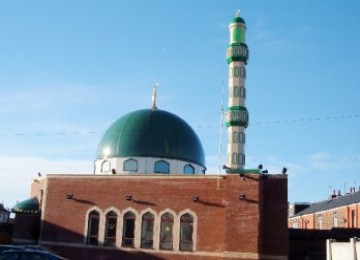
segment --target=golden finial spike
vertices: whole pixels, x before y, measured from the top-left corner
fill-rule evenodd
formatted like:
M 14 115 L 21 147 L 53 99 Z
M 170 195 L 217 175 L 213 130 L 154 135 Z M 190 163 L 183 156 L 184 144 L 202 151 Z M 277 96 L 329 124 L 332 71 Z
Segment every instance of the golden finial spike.
M 240 9 L 238 9 L 237 12 L 236 17 L 240 17 Z
M 159 84 L 157 83 L 153 86 L 152 101 L 152 110 L 156 110 L 157 108 L 156 103 L 157 93 L 157 89 L 159 86 Z

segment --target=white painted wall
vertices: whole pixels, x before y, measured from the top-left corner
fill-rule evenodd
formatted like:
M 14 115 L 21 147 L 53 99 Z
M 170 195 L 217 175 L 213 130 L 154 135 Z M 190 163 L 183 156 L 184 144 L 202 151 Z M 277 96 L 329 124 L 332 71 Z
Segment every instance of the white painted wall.
M 360 239 L 356 238 L 351 238 L 349 242 L 338 242 L 331 239 L 327 239 L 327 260 L 360 260 Z
M 170 174 L 184 174 L 183 172 L 184 166 L 189 164 L 194 167 L 195 174 L 203 174 L 205 168 L 197 164 L 191 162 L 179 160 L 169 159 L 164 158 L 144 157 L 111 157 L 113 158 L 100 159 L 96 160 L 94 164 L 95 168 L 94 170 L 94 174 L 112 174 L 111 169 L 115 169 L 117 173 L 121 174 L 126 173 L 145 173 L 154 174 L 154 165 L 156 161 L 163 160 L 170 164 Z M 134 159 L 138 161 L 138 172 L 131 172 L 123 171 L 123 166 L 124 162 L 129 159 Z M 101 172 L 101 164 L 106 160 L 110 161 L 111 165 L 109 172 Z

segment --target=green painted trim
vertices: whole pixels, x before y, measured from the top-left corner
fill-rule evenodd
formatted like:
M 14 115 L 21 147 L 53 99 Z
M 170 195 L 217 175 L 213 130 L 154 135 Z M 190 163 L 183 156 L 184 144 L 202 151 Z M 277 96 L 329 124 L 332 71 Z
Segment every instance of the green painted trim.
M 229 169 L 225 171 L 227 172 L 225 173 L 234 174 L 261 174 L 260 170 L 258 169 Z
M 248 127 L 248 123 L 247 122 L 237 121 L 227 121 L 229 122 L 225 122 L 225 126 L 227 127 L 234 126 L 241 126 L 246 128 Z
M 226 116 L 227 119 L 230 119 L 225 122 L 225 126 L 227 127 L 234 126 L 242 126 L 246 128 L 248 125 L 249 118 L 249 114 L 246 108 L 247 107 L 239 106 L 234 106 L 227 108 L 226 112 L 229 113 L 230 113 L 230 116 L 228 117 Z M 237 117 L 234 118 L 231 114 L 232 113 L 237 111 L 241 111 L 245 113 L 246 115 L 246 117 L 241 116 Z
M 241 23 L 245 24 L 245 22 L 243 18 L 239 17 L 234 17 L 236 18 L 233 18 L 231 23 Z
M 31 214 L 36 215 L 40 213 L 40 206 L 37 197 L 32 197 L 32 198 L 19 202 L 13 207 L 11 211 L 14 213 L 21 214 Z
M 248 48 L 247 44 L 243 42 L 233 42 L 235 43 L 228 44 L 228 47 L 240 46 Z
M 230 111 L 239 110 L 248 112 L 249 111 L 245 108 L 247 107 L 241 106 L 230 106 L 232 107 L 228 107 L 226 110 L 226 111 Z
M 249 51 L 248 47 L 245 43 L 241 42 L 237 42 L 229 44 L 226 53 L 226 60 L 228 64 L 234 61 L 241 61 L 247 64 L 247 61 L 249 57 Z M 234 55 L 233 47 L 241 47 L 246 49 L 246 55 Z
M 249 58 L 245 57 L 247 58 L 241 57 L 237 57 L 231 56 L 225 60 L 228 62 L 226 63 L 230 64 L 232 62 L 242 61 L 243 62 L 247 65 L 247 59 Z

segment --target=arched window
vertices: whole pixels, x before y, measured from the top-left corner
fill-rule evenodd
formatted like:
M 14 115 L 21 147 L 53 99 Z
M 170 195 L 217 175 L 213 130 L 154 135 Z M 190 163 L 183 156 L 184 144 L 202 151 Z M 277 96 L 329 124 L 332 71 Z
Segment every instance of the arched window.
M 193 247 L 193 223 L 194 221 L 193 216 L 187 213 L 188 214 L 184 214 L 180 219 L 180 248 L 178 248 L 182 251 L 192 251 Z
M 87 238 L 86 242 L 87 244 L 96 245 L 98 244 L 98 240 L 99 224 L 99 213 L 95 210 L 94 210 L 89 213 L 88 218 Z
M 185 165 L 184 168 L 184 174 L 193 174 L 195 173 L 195 169 L 192 165 L 188 164 L 189 165 Z
M 123 225 L 122 242 L 122 246 L 127 247 L 134 247 L 135 225 L 135 217 L 134 213 L 130 212 L 126 212 L 128 213 L 124 214 L 123 221 Z
M 244 142 L 245 144 L 245 133 L 241 132 L 239 132 L 239 142 L 243 144 Z
M 138 161 L 134 159 L 129 159 L 125 161 L 123 165 L 123 171 L 136 172 L 138 171 Z
M 241 153 L 237 156 L 239 156 L 238 161 L 238 162 L 240 165 L 244 165 L 245 163 L 245 154 Z
M 235 66 L 234 69 L 234 77 L 240 77 L 240 68 L 237 66 Z
M 246 69 L 243 67 L 241 67 L 240 70 L 240 77 L 242 78 L 246 78 Z
M 101 172 L 110 172 L 111 166 L 111 165 L 110 161 L 106 160 L 101 164 Z
M 170 213 L 166 213 L 161 216 L 160 239 L 160 249 L 167 250 L 173 250 L 173 231 L 174 217 Z
M 238 97 L 240 94 L 240 88 L 238 86 L 234 86 L 233 91 L 233 95 L 234 97 Z
M 117 219 L 117 215 L 114 211 L 110 211 L 110 212 L 106 214 L 106 218 L 105 235 L 104 243 L 105 245 L 114 246 L 116 243 L 116 233 Z
M 233 143 L 238 143 L 239 142 L 239 138 L 238 131 L 237 133 L 236 131 L 232 133 L 233 136 L 232 137 Z
M 339 213 L 335 212 L 333 214 L 333 227 L 338 227 L 338 214 Z
M 153 248 L 153 236 L 154 220 L 154 216 L 152 213 L 148 212 L 142 216 L 142 225 L 141 244 L 141 248 L 146 248 L 150 249 Z
M 237 153 L 233 153 L 232 156 L 232 164 L 238 164 L 238 154 Z
M 155 162 L 154 171 L 156 173 L 167 173 L 167 175 L 170 171 L 170 167 L 169 163 L 163 160 L 162 160 Z
M 239 89 L 241 90 L 239 90 L 240 94 L 239 95 L 244 98 L 246 97 L 246 90 L 242 85 Z

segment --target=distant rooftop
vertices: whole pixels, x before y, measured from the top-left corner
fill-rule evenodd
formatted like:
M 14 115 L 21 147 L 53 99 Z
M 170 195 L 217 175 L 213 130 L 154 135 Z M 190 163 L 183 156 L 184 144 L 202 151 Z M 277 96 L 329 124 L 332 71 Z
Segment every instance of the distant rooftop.
M 327 210 L 344 206 L 360 202 L 360 191 L 357 191 L 359 192 L 350 193 L 343 195 L 333 195 L 327 200 L 314 203 L 313 203 L 307 208 L 299 212 L 292 217 L 295 217 L 305 215 L 313 213 L 320 212 Z

